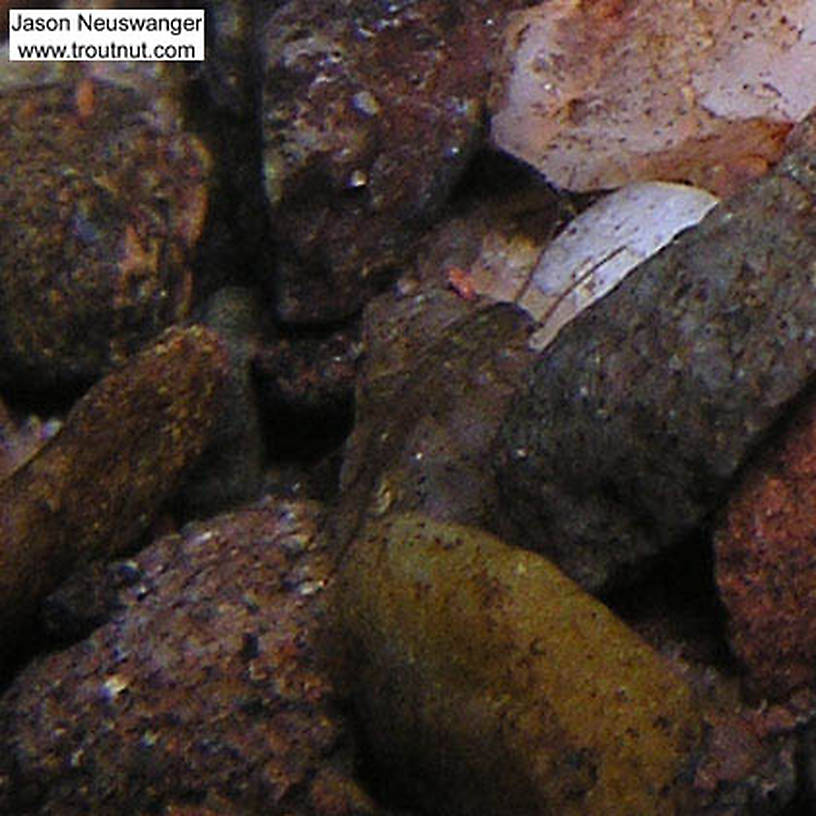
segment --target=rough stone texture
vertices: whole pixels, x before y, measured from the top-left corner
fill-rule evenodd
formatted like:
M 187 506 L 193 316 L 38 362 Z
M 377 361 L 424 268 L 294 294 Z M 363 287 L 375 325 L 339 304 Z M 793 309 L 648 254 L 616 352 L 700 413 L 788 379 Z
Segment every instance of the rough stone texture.
M 203 226 L 207 207 L 210 158 L 201 141 L 181 129 L 179 66 L 169 63 L 6 63 L 0 82 L 0 242 L 0 358 L 3 380 L 22 377 L 34 388 L 62 383 L 89 383 L 103 371 L 120 362 L 159 331 L 188 313 L 192 294 L 192 277 L 188 263 Z
M 348 442 L 341 477 L 342 500 L 334 519 L 340 541 L 345 544 L 366 517 L 377 517 L 386 512 L 419 511 L 434 519 L 494 527 L 498 494 L 490 467 L 491 444 L 511 399 L 522 383 L 522 373 L 535 357 L 525 348 L 530 324 L 523 312 L 507 304 L 472 303 L 438 287 L 405 297 L 386 295 L 374 300 L 365 311 L 363 340 L 364 354 L 358 381 L 355 425 Z
M 350 776 L 351 757 L 344 722 L 332 706 L 333 687 L 320 665 L 318 643 L 332 561 L 316 531 L 318 508 L 310 504 L 265 501 L 254 508 L 194 525 L 156 542 L 132 560 L 139 579 L 121 595 L 124 609 L 83 643 L 35 661 L 22 672 L 0 700 L 0 809 L 3 813 L 117 816 L 124 813 L 227 813 L 307 816 L 342 816 L 380 813 Z
M 0 550 L 0 654 L 4 656 L 41 599 L 79 562 L 96 557 L 112 557 L 133 543 L 209 441 L 224 398 L 228 362 L 226 350 L 214 334 L 199 326 L 167 330 L 155 343 L 94 386 L 72 409 L 62 429 L 37 455 L 0 485 L 0 530 L 4 546 Z
M 687 813 L 689 778 L 685 776 L 700 738 L 699 715 L 689 689 L 643 641 L 547 560 L 533 553 L 512 547 L 477 529 L 406 515 L 372 525 L 353 544 L 338 576 L 338 618 L 350 651 L 349 680 L 370 749 L 383 777 L 418 804 L 422 812 L 493 816 L 602 813 L 617 814 Z
M 813 550 L 816 530 L 816 404 L 811 396 L 795 415 L 783 434 L 769 445 L 764 454 L 750 466 L 735 494 L 731 496 L 715 538 L 717 561 L 717 581 L 723 602 L 729 614 L 732 647 L 747 669 L 747 686 L 757 695 L 778 698 L 798 686 L 812 684 L 816 678 L 816 565 Z
M 284 334 L 268 339 L 255 355 L 253 366 L 262 400 L 269 411 L 283 406 L 290 411 L 329 414 L 347 410 L 353 399 L 357 360 L 359 356 L 359 321 L 347 327 L 320 335 L 288 336 Z
M 816 713 L 816 697 L 810 692 L 800 692 L 777 704 L 745 703 L 739 669 L 728 649 L 721 605 L 717 601 L 709 539 L 700 535 L 699 545 L 675 554 L 650 575 L 649 581 L 607 597 L 612 610 L 667 660 L 693 690 L 705 723 L 703 743 L 694 773 L 694 806 L 683 812 L 699 816 L 790 816 L 803 812 L 789 808 L 797 794 L 800 779 L 799 745 L 802 729 Z
M 724 195 L 766 171 L 782 154 L 785 136 L 816 104 L 816 11 L 811 0 L 719 0 L 702 4 L 685 0 L 643 0 L 582 3 L 571 0 L 551 0 L 515 16 L 507 29 L 504 69 L 497 71 L 491 128 L 495 144 L 537 167 L 555 184 L 570 190 L 606 189 L 637 180 L 682 180 Z
M 712 211 L 696 229 L 685 233 L 632 273 L 614 291 L 566 326 L 534 367 L 526 395 L 517 401 L 504 424 L 496 459 L 506 514 L 506 537 L 549 554 L 584 587 L 597 589 L 614 580 L 633 578 L 633 565 L 675 543 L 700 524 L 717 503 L 747 454 L 816 371 L 816 298 L 814 294 L 816 139 L 811 121 L 796 136 L 798 147 L 771 174 Z
M 358 0 L 340 5 L 330 0 L 293 0 L 269 17 L 264 34 L 264 173 L 267 194 L 280 247 L 275 281 L 279 317 L 288 321 L 333 320 L 356 311 L 387 271 L 404 260 L 419 232 L 436 213 L 482 137 L 481 120 L 488 82 L 489 54 L 500 36 L 505 8 L 523 4 L 505 0 L 374 3 Z

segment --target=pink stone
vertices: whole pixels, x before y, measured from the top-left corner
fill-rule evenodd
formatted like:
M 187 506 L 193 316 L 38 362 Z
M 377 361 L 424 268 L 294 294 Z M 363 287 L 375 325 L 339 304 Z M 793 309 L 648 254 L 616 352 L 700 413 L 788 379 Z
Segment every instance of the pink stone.
M 816 104 L 816 6 L 809 0 L 724 0 L 690 3 L 686 0 L 598 0 L 594 2 L 552 1 L 515 14 L 507 30 L 504 65 L 492 94 L 492 138 L 498 146 L 537 167 L 556 185 L 578 191 L 617 187 L 635 179 L 685 180 L 724 196 L 780 158 L 785 133 Z

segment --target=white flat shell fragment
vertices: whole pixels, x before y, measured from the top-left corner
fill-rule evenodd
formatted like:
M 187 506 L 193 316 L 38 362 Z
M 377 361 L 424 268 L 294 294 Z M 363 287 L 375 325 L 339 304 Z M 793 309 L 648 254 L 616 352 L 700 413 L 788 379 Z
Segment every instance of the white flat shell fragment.
M 506 35 L 503 70 L 498 72 L 492 95 L 492 137 L 497 146 L 535 166 L 559 187 L 579 191 L 614 188 L 635 180 L 680 180 L 726 195 L 763 172 L 780 157 L 790 128 L 816 106 L 816 0 L 723 0 L 700 2 L 685 0 L 643 0 L 579 3 L 574 0 L 552 0 L 514 14 Z
M 568 224 L 543 252 L 533 272 L 530 283 L 518 301 L 541 325 L 532 336 L 530 345 L 539 351 L 551 342 L 563 326 L 584 309 L 607 293 L 633 269 L 669 243 L 679 232 L 698 223 L 719 200 L 704 190 L 680 184 L 660 182 L 638 182 L 624 187 L 600 200 Z

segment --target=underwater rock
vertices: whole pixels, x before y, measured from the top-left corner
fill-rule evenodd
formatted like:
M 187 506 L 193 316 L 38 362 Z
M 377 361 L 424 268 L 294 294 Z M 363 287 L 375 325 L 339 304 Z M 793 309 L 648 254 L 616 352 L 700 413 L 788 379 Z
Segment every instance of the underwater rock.
M 83 643 L 33 661 L 0 698 L 0 809 L 4 813 L 80 815 L 84 814 L 156 813 L 184 802 L 224 813 L 320 816 L 380 813 L 353 778 L 350 736 L 342 717 L 333 706 L 333 685 L 321 667 L 318 635 L 332 562 L 317 529 L 320 508 L 313 504 L 266 501 L 246 510 L 187 526 L 180 534 L 167 535 L 135 556 L 130 563 L 139 579 L 121 593 L 122 609 Z
M 532 371 L 527 392 L 515 402 L 503 426 L 495 461 L 502 492 L 505 539 L 546 553 L 583 586 L 595 591 L 615 581 L 631 581 L 645 562 L 692 532 L 715 509 L 744 459 L 816 372 L 816 300 L 813 296 L 813 259 L 816 248 L 812 201 L 816 190 L 816 128 L 811 118 L 796 131 L 792 151 L 773 172 L 715 208 L 697 227 L 682 234 L 669 246 L 630 273 L 615 289 L 564 327 Z
M 4 543 L 0 551 L 0 655 L 7 651 L 40 602 L 79 563 L 97 557 L 112 557 L 124 551 L 147 527 L 163 501 L 177 488 L 183 474 L 207 446 L 224 398 L 228 366 L 227 353 L 216 335 L 198 325 L 187 329 L 169 328 L 156 342 L 95 385 L 71 410 L 61 430 L 27 463 L 0 484 L 0 529 Z
M 379 517 L 385 513 L 416 511 L 440 521 L 454 521 L 492 528 L 495 524 L 498 495 L 490 465 L 491 445 L 510 402 L 523 382 L 522 374 L 535 358 L 525 346 L 531 325 L 525 314 L 510 304 L 471 303 L 437 287 L 406 296 L 387 294 L 373 300 L 364 312 L 361 365 L 358 375 L 355 424 L 347 444 L 341 475 L 341 500 L 333 521 L 339 542 L 344 546 L 367 517 Z
M 484 532 L 459 525 L 438 523 L 408 514 L 373 524 L 353 543 L 341 567 L 336 586 L 338 625 L 349 650 L 348 682 L 372 757 L 383 779 L 425 812 L 490 816 L 605 813 L 632 814 L 688 812 L 689 771 L 701 735 L 699 715 L 689 689 L 641 639 L 540 555 L 506 545 Z
M 89 383 L 188 312 L 192 295 L 191 253 L 201 233 L 207 208 L 210 157 L 198 138 L 183 130 L 180 113 L 182 76 L 174 63 L 5 63 L 0 82 L 0 167 L 4 168 L 0 196 L 0 340 L 1 376 L 36 388 Z
M 756 696 L 779 699 L 798 686 L 812 685 L 816 677 L 816 568 L 813 557 L 813 543 L 816 533 L 816 404 L 811 396 L 743 476 L 739 487 L 730 498 L 715 536 L 716 574 L 720 595 L 729 615 L 731 646 L 745 667 L 747 688 Z
M 255 291 L 237 286 L 223 287 L 210 298 L 201 310 L 201 322 L 218 335 L 229 354 L 229 373 L 224 386 L 223 408 L 215 420 L 211 442 L 191 471 L 178 499 L 186 517 L 205 518 L 256 499 L 260 496 L 265 444 L 261 427 L 255 386 L 252 375 L 252 360 L 261 332 L 261 304 Z
M 642 0 L 632 3 L 612 2 L 578 3 L 568 0 L 555 0 L 515 14 L 507 29 L 503 70 L 497 72 L 492 104 L 491 134 L 496 145 L 535 166 L 557 185 L 577 192 L 615 187 L 637 180 L 680 180 L 725 196 L 763 172 L 782 155 L 785 136 L 816 104 L 816 8 L 810 0 L 721 0 L 716 3 L 689 3 L 685 0 Z
M 631 270 L 665 246 L 680 232 L 697 224 L 718 200 L 706 191 L 684 185 L 659 182 L 641 182 L 628 185 L 600 199 L 579 215 L 542 250 L 526 286 L 516 302 L 530 313 L 539 325 L 531 339 L 531 346 L 538 350 L 545 348 L 566 323 L 617 285 Z
M 418 236 L 436 214 L 482 138 L 482 113 L 488 84 L 489 54 L 500 36 L 503 13 L 511 0 L 491 0 L 477 5 L 430 0 L 408 3 L 349 3 L 342 6 L 328 0 L 293 0 L 269 16 L 263 35 L 263 91 L 264 179 L 279 251 L 275 281 L 278 316 L 288 322 L 323 322 L 351 315 L 381 286 L 384 277 L 408 257 Z

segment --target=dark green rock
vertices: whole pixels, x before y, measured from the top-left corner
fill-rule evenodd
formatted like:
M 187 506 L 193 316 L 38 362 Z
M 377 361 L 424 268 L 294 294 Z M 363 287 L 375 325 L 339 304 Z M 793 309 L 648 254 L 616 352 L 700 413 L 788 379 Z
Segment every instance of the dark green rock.
M 767 177 L 715 209 L 694 231 L 688 231 L 626 278 L 616 290 L 565 328 L 532 370 L 528 389 L 504 421 L 496 463 L 506 511 L 504 536 L 547 553 L 586 588 L 599 589 L 617 579 L 634 577 L 633 566 L 676 542 L 697 527 L 718 504 L 733 475 L 787 405 L 810 380 L 816 370 L 816 219 L 812 210 L 816 183 L 814 125 L 806 123 L 796 136 L 798 147 Z

